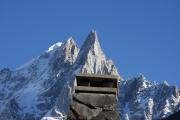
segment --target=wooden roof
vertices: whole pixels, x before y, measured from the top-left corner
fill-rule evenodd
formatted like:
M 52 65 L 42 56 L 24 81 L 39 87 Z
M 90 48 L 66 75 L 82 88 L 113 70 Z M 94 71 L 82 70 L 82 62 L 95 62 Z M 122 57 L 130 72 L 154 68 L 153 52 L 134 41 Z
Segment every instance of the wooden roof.
M 78 79 L 78 77 L 85 78 L 97 78 L 110 79 L 115 79 L 120 80 L 120 77 L 116 75 L 107 75 L 103 74 L 105 75 L 99 74 L 83 74 L 81 73 L 76 76 Z

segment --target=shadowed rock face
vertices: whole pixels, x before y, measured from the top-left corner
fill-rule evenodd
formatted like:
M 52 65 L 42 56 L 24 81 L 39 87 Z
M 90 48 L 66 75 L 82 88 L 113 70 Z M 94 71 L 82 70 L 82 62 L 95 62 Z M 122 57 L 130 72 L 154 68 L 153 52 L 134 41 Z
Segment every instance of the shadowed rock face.
M 177 112 L 163 119 L 160 120 L 180 120 L 180 111 Z
M 71 104 L 70 113 L 68 117 L 69 120 L 77 120 L 81 119 L 86 120 L 118 120 L 119 118 L 118 107 L 117 109 L 118 103 L 115 95 L 102 94 L 84 93 L 76 93 L 73 95 L 73 99 Z

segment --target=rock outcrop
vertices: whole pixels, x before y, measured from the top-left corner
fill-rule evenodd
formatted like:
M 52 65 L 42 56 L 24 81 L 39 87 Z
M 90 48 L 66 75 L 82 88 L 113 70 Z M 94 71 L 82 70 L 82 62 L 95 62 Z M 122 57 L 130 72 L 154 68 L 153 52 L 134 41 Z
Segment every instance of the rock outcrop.
M 118 105 L 117 99 L 115 95 L 100 94 L 86 93 L 76 93 L 73 95 L 73 99 L 72 101 L 70 110 L 70 114 L 68 118 L 70 120 L 80 120 L 78 119 L 85 120 L 119 120 Z

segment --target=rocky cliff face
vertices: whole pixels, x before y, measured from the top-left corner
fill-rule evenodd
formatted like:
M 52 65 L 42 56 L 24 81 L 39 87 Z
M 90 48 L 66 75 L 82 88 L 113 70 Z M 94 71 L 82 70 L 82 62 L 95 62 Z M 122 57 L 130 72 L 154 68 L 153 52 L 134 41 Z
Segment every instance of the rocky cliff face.
M 95 73 L 102 74 L 119 75 L 117 70 L 115 66 L 111 60 L 107 60 L 105 55 L 102 50 L 99 43 L 97 34 L 95 31 L 91 31 L 80 50 L 75 41 L 72 37 L 68 39 L 66 43 L 57 43 L 52 46 L 45 52 L 41 55 L 25 64 L 13 71 L 7 68 L 0 70 L 0 119 L 13 120 L 19 120 L 24 119 L 28 120 L 37 119 L 64 119 L 67 114 L 69 107 L 69 102 L 71 98 L 71 90 L 74 78 L 76 74 L 80 73 Z M 168 85 L 165 83 L 161 84 L 157 84 L 153 83 L 147 81 L 144 77 L 141 76 L 127 81 L 122 81 L 120 84 L 120 94 L 119 96 L 120 112 L 121 119 L 144 119 L 149 120 L 168 116 L 180 108 L 180 102 L 179 91 L 176 87 Z
M 149 82 L 143 75 L 138 75 L 140 76 L 125 81 L 121 81 L 120 88 L 120 94 L 119 98 L 120 108 L 120 115 L 122 120 L 132 120 L 136 119 L 141 120 L 155 120 L 167 117 L 168 116 L 175 112 L 177 112 L 180 108 L 180 92 L 178 88 L 174 86 L 170 86 L 167 82 L 165 82 L 161 84 Z

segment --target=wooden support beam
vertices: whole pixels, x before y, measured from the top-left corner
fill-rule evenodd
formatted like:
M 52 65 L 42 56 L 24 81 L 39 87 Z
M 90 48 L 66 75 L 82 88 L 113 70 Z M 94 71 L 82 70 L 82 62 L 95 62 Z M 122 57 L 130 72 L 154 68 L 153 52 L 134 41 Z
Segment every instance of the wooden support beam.
M 75 89 L 76 94 L 77 93 L 79 92 L 82 93 L 80 92 L 85 93 L 98 93 L 111 94 L 115 94 L 116 96 L 117 92 L 117 88 L 113 88 L 99 87 L 94 87 L 80 86 L 76 86 Z

